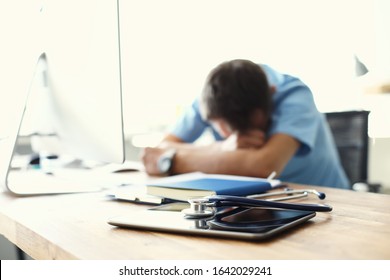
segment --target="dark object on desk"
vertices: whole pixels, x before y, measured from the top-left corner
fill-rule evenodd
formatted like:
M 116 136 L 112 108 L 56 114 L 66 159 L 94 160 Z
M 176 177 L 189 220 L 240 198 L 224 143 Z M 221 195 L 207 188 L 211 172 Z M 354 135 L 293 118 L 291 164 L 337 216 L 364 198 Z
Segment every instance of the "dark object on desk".
M 130 161 L 126 160 L 126 161 L 120 164 L 113 163 L 100 167 L 101 170 L 106 172 L 113 173 L 125 173 L 143 171 L 143 168 L 144 170 L 142 163 L 135 161 Z
M 211 220 L 207 222 L 209 229 L 222 230 L 241 232 L 266 233 L 281 226 L 288 224 L 305 217 L 311 216 L 314 212 L 297 210 L 283 210 L 260 208 L 251 208 L 239 207 L 224 213 L 218 214 Z
M 335 143 L 339 154 L 342 165 L 350 182 L 350 187 L 352 190 L 354 185 L 358 186 L 366 183 L 368 191 L 378 192 L 380 185 L 378 184 L 368 184 L 368 158 L 369 148 L 368 123 L 369 111 L 359 110 L 356 111 L 351 111 L 329 112 L 325 114 L 334 138 Z
M 122 173 L 135 172 L 139 172 L 139 169 L 133 168 L 125 168 L 123 169 L 119 169 L 112 172 L 115 173 Z
M 39 154 L 35 154 L 31 155 L 31 157 L 29 161 L 29 166 L 38 166 L 39 168 L 40 164 L 40 158 Z
M 222 207 L 236 207 L 271 208 L 284 209 L 304 211 L 309 211 L 328 212 L 332 211 L 332 207 L 328 205 L 320 204 L 311 204 L 289 203 L 282 202 L 279 200 L 268 200 L 256 199 L 244 197 L 231 196 L 217 195 L 201 198 L 195 198 L 189 199 L 190 207 L 182 211 L 186 218 L 192 219 L 196 219 L 210 217 L 214 216 L 219 210 L 218 209 Z

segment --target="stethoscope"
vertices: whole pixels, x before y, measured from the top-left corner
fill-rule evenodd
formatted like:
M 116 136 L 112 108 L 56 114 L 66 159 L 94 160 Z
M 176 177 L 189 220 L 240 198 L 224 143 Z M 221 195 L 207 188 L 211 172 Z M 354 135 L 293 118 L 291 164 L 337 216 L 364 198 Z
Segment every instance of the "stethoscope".
M 326 197 L 325 193 L 320 192 L 311 189 L 297 190 L 286 189 L 285 191 L 269 193 L 244 197 L 221 195 L 217 195 L 200 198 L 194 198 L 187 200 L 190 204 L 190 208 L 182 210 L 186 218 L 205 218 L 214 216 L 217 212 L 217 207 L 262 207 L 284 209 L 309 211 L 324 212 L 328 212 L 332 211 L 332 207 L 328 205 L 318 204 L 302 204 L 278 202 L 279 201 L 304 197 L 311 193 L 316 195 L 321 200 Z M 274 196 L 279 196 L 284 195 L 286 196 L 270 199 L 264 199 Z

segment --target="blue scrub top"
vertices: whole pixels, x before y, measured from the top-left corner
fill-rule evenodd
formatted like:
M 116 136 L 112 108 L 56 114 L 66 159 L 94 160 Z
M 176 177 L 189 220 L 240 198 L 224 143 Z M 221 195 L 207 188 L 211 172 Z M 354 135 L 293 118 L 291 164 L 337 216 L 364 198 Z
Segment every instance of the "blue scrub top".
M 342 188 L 350 188 L 348 180 L 341 165 L 338 155 L 331 133 L 324 115 L 317 110 L 311 91 L 304 83 L 297 78 L 292 76 L 280 73 L 266 65 L 260 65 L 266 74 L 270 85 L 276 86 L 276 91 L 273 95 L 273 110 L 271 118 L 271 125 L 267 135 L 270 136 L 279 133 L 290 135 L 300 142 L 300 147 L 297 152 L 289 161 L 279 178 L 281 181 L 304 184 Z M 213 128 L 208 122 L 202 119 L 199 108 L 199 100 L 196 98 L 192 104 L 173 127 L 171 133 L 186 142 L 191 143 L 201 136 L 206 129 L 211 129 L 216 140 L 224 139 Z

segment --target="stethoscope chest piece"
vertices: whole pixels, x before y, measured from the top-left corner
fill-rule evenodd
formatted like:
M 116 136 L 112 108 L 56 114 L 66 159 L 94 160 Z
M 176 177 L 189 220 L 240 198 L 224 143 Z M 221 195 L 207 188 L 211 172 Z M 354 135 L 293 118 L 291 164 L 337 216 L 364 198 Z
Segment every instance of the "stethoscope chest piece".
M 213 206 L 214 206 L 214 204 L 209 202 L 210 201 L 206 198 L 195 198 L 189 200 L 190 204 L 190 208 L 184 209 L 182 211 L 186 218 L 192 218 L 194 219 L 199 218 L 203 218 L 212 216 L 216 213 L 208 207 Z

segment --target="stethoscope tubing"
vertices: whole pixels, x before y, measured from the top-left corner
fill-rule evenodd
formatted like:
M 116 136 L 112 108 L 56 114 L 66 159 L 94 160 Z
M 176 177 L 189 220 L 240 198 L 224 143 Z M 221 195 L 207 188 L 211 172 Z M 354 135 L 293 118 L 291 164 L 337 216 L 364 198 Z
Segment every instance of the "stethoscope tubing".
M 235 206 L 258 207 L 265 207 L 285 209 L 296 210 L 310 211 L 323 212 L 328 212 L 332 211 L 332 207 L 328 205 L 318 204 L 304 204 L 286 203 L 274 201 L 261 200 L 242 197 L 231 196 L 223 195 L 216 195 L 207 197 L 208 201 L 209 202 L 214 204 L 213 207 Z

